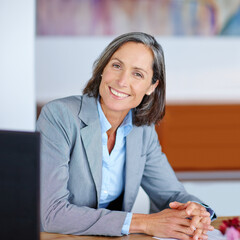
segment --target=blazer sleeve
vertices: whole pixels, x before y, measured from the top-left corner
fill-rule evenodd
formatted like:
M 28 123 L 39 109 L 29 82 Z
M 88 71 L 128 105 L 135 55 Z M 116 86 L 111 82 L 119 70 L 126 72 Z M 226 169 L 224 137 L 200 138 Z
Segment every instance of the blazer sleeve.
M 71 194 L 68 189 L 69 169 L 69 161 L 71 161 L 71 154 L 72 140 L 70 136 L 71 131 L 74 131 L 67 110 L 63 110 L 63 106 L 56 107 L 57 104 L 51 103 L 43 107 L 37 123 L 37 129 L 41 134 L 41 167 L 40 171 L 41 179 L 41 204 L 40 208 L 41 216 L 41 223 L 44 231 L 66 234 L 83 235 L 94 235 L 117 236 L 121 236 L 121 232 L 127 213 L 118 211 L 111 211 L 107 209 L 97 209 L 86 206 L 78 206 L 73 204 L 69 201 Z
M 190 201 L 195 201 L 201 203 L 203 202 L 196 197 L 187 193 L 184 187 L 178 180 L 164 153 L 162 152 L 161 147 L 159 143 L 157 134 L 154 125 L 145 129 L 144 138 L 145 143 L 144 144 L 143 154 L 146 158 L 146 161 L 141 184 L 143 188 L 150 198 L 154 212 L 162 210 L 169 207 L 169 203 L 173 201 L 185 202 Z

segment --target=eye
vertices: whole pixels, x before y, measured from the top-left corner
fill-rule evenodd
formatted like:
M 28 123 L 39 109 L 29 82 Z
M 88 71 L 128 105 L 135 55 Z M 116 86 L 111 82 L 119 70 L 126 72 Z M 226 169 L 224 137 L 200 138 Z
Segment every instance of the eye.
M 139 78 L 143 78 L 144 77 L 143 74 L 139 73 L 140 72 L 135 72 L 134 75 Z
M 115 63 L 112 64 L 113 68 L 120 69 L 121 67 L 119 64 Z

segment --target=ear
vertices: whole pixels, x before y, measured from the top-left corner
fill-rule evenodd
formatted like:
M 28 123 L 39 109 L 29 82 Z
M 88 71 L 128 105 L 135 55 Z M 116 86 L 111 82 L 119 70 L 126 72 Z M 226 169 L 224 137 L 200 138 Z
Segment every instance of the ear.
M 157 86 L 158 86 L 159 82 L 159 80 L 158 80 L 153 84 L 151 84 L 151 85 L 148 90 L 147 89 L 146 95 L 151 95 L 154 91 Z

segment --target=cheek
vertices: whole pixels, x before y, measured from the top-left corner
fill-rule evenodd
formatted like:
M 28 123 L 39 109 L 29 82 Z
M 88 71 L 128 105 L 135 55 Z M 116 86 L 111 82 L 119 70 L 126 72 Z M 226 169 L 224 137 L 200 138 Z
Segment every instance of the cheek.
M 112 80 L 110 79 L 112 79 L 111 75 L 107 74 L 105 74 L 102 78 L 101 84 L 105 85 L 106 84 L 110 83 Z
M 111 81 L 110 80 L 108 77 L 103 77 L 100 84 L 99 88 L 99 92 L 102 97 L 106 95 L 107 94 L 108 94 L 109 85 Z
M 100 95 L 102 95 L 104 91 L 105 87 L 105 85 L 103 81 L 104 80 L 102 80 L 99 87 L 99 91 Z
M 134 93 L 135 93 L 137 98 L 141 98 L 142 99 L 147 92 L 149 88 L 149 87 L 144 84 L 145 85 L 141 85 L 142 84 L 138 85 L 134 85 L 133 88 Z
M 105 75 L 104 78 L 103 76 L 100 84 L 100 89 L 103 88 L 101 89 L 106 88 L 106 84 L 110 83 L 109 82 L 107 77 L 106 79 Z
M 107 66 L 103 71 L 102 76 L 102 81 L 105 83 L 109 83 L 113 77 L 113 72 L 112 74 L 111 68 L 110 70 Z

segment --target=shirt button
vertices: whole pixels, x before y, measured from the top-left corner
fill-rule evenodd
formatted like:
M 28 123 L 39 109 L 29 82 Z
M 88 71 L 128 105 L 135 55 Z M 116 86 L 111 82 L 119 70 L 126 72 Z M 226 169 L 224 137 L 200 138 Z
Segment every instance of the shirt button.
M 108 193 L 105 189 L 104 192 L 106 195 Z

